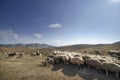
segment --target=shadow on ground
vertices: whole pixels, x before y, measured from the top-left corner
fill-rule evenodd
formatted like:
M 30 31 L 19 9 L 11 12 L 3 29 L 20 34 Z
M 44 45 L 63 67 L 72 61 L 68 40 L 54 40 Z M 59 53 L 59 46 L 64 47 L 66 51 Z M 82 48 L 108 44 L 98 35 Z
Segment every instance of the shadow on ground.
M 74 76 L 79 75 L 77 76 L 81 77 L 86 80 L 116 80 L 115 76 L 113 74 L 109 74 L 109 76 L 107 77 L 105 76 L 105 72 L 99 72 L 98 70 L 91 68 L 89 68 L 85 66 L 84 67 L 81 71 L 80 69 L 77 65 L 73 65 L 69 64 L 60 63 L 58 64 L 53 65 L 53 68 L 50 70 L 55 71 L 61 70 L 62 73 L 67 76 Z

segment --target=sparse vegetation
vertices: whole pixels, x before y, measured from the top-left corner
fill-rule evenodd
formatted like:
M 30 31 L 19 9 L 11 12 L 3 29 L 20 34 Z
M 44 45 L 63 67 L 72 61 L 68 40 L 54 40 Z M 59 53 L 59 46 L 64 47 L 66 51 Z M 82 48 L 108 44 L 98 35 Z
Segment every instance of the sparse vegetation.
M 116 80 L 115 76 L 111 73 L 107 76 L 105 76 L 105 71 L 100 72 L 94 68 L 95 69 L 89 68 L 89 70 L 87 66 L 85 66 L 81 71 L 76 64 L 66 63 L 61 62 L 54 64 L 53 65 L 49 67 L 45 66 L 45 61 L 47 58 L 47 56 L 52 56 L 53 54 L 55 55 L 57 54 L 53 53 L 54 50 L 58 50 L 58 48 L 30 48 L 26 47 L 10 48 L 5 48 L 1 47 L 0 50 L 0 80 L 59 80 L 57 79 L 64 80 Z M 78 54 L 81 53 L 85 55 L 87 54 L 100 55 L 109 55 L 109 50 L 120 50 L 120 45 L 116 44 L 112 44 L 110 45 L 94 46 L 88 47 L 84 47 L 73 50 L 74 51 L 78 53 Z M 20 58 L 14 57 L 7 58 L 4 56 L 6 56 L 8 52 L 17 52 L 21 53 L 24 52 L 24 57 Z M 39 51 L 43 55 L 42 59 L 39 55 L 37 56 L 31 56 L 31 53 L 37 52 L 35 51 Z M 68 50 L 68 46 L 67 49 L 65 48 L 64 47 L 64 51 Z M 117 63 L 117 65 L 119 65 L 119 61 L 115 63 Z M 59 48 L 59 50 L 62 50 L 63 48 Z M 97 62 L 97 59 L 96 58 L 92 58 L 95 59 Z M 104 59 L 106 58 L 102 58 L 102 62 Z M 71 46 L 70 50 L 72 48 Z M 94 64 L 96 65 L 95 62 Z M 100 59 L 101 61 L 101 58 Z

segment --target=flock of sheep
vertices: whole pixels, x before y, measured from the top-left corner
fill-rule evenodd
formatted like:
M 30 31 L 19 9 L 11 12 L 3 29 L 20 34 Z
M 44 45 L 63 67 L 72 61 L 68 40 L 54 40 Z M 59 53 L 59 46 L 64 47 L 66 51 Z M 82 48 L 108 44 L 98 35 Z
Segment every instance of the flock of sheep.
M 8 58 L 9 57 L 15 57 L 19 58 L 24 57 L 24 53 L 13 52 L 9 52 L 7 53 L 3 53 L 6 55 L 4 56 Z
M 80 69 L 86 64 L 88 67 L 90 66 L 97 69 L 101 71 L 101 70 L 105 70 L 106 72 L 106 76 L 108 76 L 108 72 L 114 72 L 117 79 L 119 79 L 120 68 L 120 64 L 119 60 L 116 59 L 109 56 L 92 55 L 88 54 L 76 53 L 70 52 L 66 52 L 54 51 L 53 55 L 47 57 L 46 62 L 45 60 L 46 65 L 58 63 L 61 61 L 63 61 L 65 63 L 69 63 L 78 65 Z
M 20 58 L 24 57 L 24 54 L 26 53 L 22 52 L 7 52 L 9 53 L 5 53 L 6 57 L 8 58 L 13 57 Z M 38 51 L 32 53 L 29 55 L 34 56 L 38 56 L 42 57 L 42 53 L 41 53 Z
M 55 64 L 61 62 L 73 64 L 78 65 L 78 66 L 80 69 L 81 70 L 85 64 L 86 65 L 87 65 L 89 69 L 90 66 L 94 68 L 100 70 L 98 71 L 105 70 L 106 74 L 106 76 L 108 76 L 108 72 L 114 72 L 117 79 L 119 79 L 120 69 L 120 61 L 112 57 L 108 56 L 93 55 L 89 54 L 85 54 L 72 52 L 68 52 L 54 51 L 52 55 L 47 56 L 46 60 L 45 61 L 45 65 L 49 65 L 50 66 L 51 64 Z M 24 57 L 24 53 L 20 53 L 10 52 L 7 54 L 7 57 L 12 57 L 17 56 L 17 58 L 19 58 Z M 38 51 L 30 54 L 32 55 L 30 56 L 40 56 L 42 60 L 42 56 L 43 54 Z

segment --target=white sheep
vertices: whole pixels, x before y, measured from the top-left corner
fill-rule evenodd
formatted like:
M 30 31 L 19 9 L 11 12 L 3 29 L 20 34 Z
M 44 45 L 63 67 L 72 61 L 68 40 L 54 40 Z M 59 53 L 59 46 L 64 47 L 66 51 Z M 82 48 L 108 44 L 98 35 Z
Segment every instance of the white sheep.
M 106 70 L 106 76 L 108 76 L 108 71 L 112 72 L 116 72 L 116 76 L 118 80 L 119 77 L 118 73 L 120 72 L 120 65 L 116 63 L 112 62 L 103 62 L 100 66 L 101 69 Z
M 80 66 L 80 70 L 81 69 L 81 65 L 85 62 L 84 61 L 81 56 L 69 55 L 70 61 L 70 63 L 74 64 L 78 64 L 76 65 Z
M 18 54 L 17 58 L 21 58 L 24 57 L 24 53 L 18 53 L 17 56 Z
M 64 63 L 68 63 L 69 59 L 68 55 L 67 54 L 63 54 L 62 56 L 61 54 L 61 57 L 64 62 Z

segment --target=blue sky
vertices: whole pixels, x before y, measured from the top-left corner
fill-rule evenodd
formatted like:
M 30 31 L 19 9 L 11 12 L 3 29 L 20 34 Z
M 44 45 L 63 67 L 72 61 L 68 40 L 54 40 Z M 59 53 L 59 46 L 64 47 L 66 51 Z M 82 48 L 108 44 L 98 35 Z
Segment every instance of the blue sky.
M 52 45 L 61 46 L 61 45 L 82 44 L 89 44 L 110 43 L 118 41 L 120 41 L 120 0 L 0 0 L 0 42 L 1 44 L 6 43 L 46 43 Z

